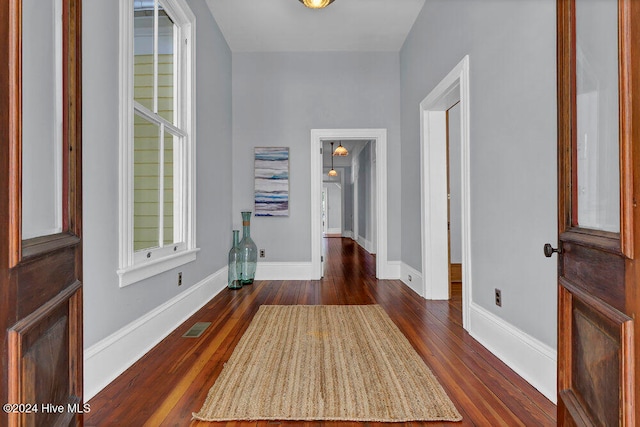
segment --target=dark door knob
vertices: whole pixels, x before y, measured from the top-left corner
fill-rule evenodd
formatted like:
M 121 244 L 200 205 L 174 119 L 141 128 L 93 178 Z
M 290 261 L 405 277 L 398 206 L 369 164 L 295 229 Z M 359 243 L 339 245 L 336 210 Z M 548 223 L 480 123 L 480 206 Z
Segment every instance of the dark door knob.
M 544 253 L 546 257 L 550 257 L 554 254 L 552 253 L 562 253 L 561 249 L 553 248 L 550 243 L 546 243 L 544 246 Z

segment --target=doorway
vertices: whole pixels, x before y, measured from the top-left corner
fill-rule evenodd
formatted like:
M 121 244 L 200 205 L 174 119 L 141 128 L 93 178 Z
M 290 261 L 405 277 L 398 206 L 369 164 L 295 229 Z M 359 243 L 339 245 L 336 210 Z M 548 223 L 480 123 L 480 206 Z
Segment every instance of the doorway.
M 343 185 L 339 182 L 331 182 L 323 181 L 323 208 L 322 212 L 323 222 L 323 237 L 342 237 L 343 233 L 343 210 L 342 201 L 344 197 L 343 192 Z
M 321 210 L 323 177 L 322 146 L 325 141 L 333 141 L 340 140 L 344 141 L 365 140 L 374 141 L 372 156 L 376 159 L 374 169 L 376 184 L 373 199 L 375 222 L 375 231 L 376 277 L 380 279 L 390 278 L 387 259 L 387 148 L 387 129 L 312 129 L 311 136 L 311 230 L 312 278 L 319 281 L 323 273 L 322 240 L 322 217 L 318 214 Z M 354 218 L 354 222 L 358 220 Z
M 362 141 L 353 149 L 353 159 L 351 163 L 351 170 L 352 174 L 351 178 L 352 186 L 351 202 L 352 208 L 352 238 L 362 247 L 371 254 L 376 254 L 376 225 L 376 205 L 375 198 L 377 185 L 375 171 L 376 162 L 375 157 L 375 141 Z
M 462 227 L 461 208 L 461 168 L 460 155 L 461 149 L 460 126 L 461 121 L 460 114 L 460 103 L 457 103 L 447 110 L 447 168 L 448 202 L 448 228 L 449 256 L 449 282 L 450 286 L 449 295 L 461 295 L 462 277 L 462 238 L 461 231 Z
M 447 145 L 448 136 L 447 111 L 458 103 L 460 111 L 460 146 L 459 150 L 460 166 L 460 211 L 461 263 L 463 327 L 467 330 L 472 289 L 471 274 L 471 262 L 470 185 L 469 144 L 469 59 L 466 55 L 461 62 L 442 80 L 420 104 L 421 142 L 421 236 L 423 281 L 422 296 L 428 299 L 450 299 L 449 226 L 449 203 Z

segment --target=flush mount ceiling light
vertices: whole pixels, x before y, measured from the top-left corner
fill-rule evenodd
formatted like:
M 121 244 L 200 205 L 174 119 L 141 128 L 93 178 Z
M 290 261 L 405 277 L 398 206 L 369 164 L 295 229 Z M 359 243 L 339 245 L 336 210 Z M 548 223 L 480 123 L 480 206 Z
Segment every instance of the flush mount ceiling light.
M 310 8 L 315 9 L 319 9 L 324 8 L 332 3 L 335 0 L 298 0 L 302 3 L 307 7 Z
M 346 148 L 342 146 L 341 141 L 339 145 L 333 152 L 333 156 L 347 156 L 349 153 L 347 149 Z
M 334 177 L 338 175 L 337 171 L 334 169 L 333 162 L 333 155 L 331 158 L 331 169 L 328 173 L 329 178 L 330 177 Z M 331 149 L 333 153 L 333 142 L 331 142 Z

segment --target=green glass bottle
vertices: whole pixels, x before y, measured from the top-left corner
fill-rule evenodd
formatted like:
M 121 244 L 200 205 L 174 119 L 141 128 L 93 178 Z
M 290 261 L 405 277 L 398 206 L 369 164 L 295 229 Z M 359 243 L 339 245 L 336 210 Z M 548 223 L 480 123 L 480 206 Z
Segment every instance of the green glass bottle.
M 250 233 L 250 221 L 252 212 L 248 211 L 241 212 L 243 221 L 242 223 L 243 229 L 243 237 L 239 244 L 239 248 L 241 253 L 241 281 L 243 285 L 248 285 L 253 283 L 255 275 L 257 260 L 257 247 L 251 238 Z
M 228 289 L 238 289 L 242 287 L 241 277 L 241 269 L 242 261 L 241 252 L 239 246 L 239 230 L 233 230 L 233 244 L 228 257 Z

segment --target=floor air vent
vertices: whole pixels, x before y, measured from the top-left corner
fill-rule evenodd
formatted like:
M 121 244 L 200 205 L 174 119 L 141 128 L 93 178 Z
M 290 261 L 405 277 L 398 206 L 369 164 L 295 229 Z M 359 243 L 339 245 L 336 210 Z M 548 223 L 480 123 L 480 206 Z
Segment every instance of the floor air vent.
M 181 337 L 192 338 L 196 338 L 202 335 L 202 334 L 211 324 L 211 322 L 197 322 Z

